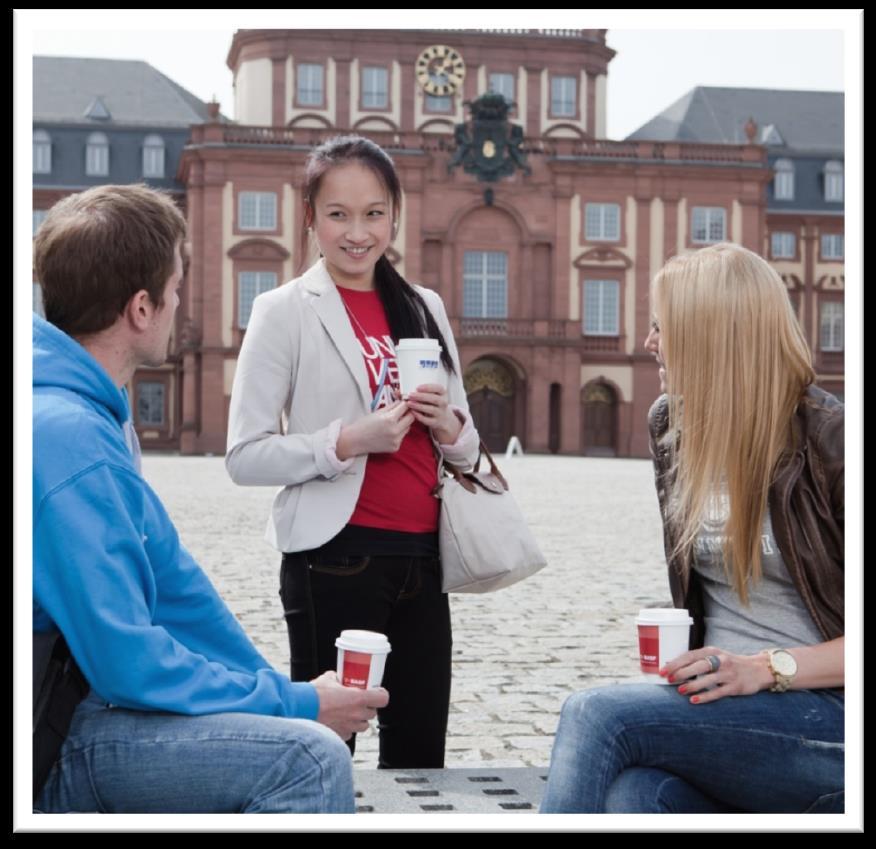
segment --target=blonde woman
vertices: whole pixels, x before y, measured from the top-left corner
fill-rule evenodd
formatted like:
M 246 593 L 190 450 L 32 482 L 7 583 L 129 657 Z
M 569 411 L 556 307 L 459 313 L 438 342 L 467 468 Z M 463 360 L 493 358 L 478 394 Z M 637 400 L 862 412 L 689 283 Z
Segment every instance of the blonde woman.
M 694 616 L 690 650 L 659 670 L 668 686 L 628 685 L 589 690 L 570 697 L 563 709 L 542 810 L 546 812 L 838 812 L 843 808 L 844 714 L 844 470 L 843 405 L 815 385 L 810 353 L 779 276 L 763 259 L 738 245 L 720 244 L 669 261 L 656 277 L 651 291 L 655 317 L 644 346 L 657 358 L 663 395 L 650 410 L 649 423 L 673 602 Z

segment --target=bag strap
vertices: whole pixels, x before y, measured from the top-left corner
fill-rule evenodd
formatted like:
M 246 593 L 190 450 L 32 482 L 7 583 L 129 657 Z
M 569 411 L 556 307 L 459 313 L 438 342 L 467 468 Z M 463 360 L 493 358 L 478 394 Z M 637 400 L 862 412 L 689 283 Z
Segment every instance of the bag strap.
M 432 435 L 432 441 L 438 460 L 438 466 L 437 473 L 438 481 L 433 493 L 437 497 L 442 485 L 442 472 L 447 472 L 462 486 L 470 492 L 476 492 L 476 485 L 469 479 L 468 475 L 478 475 L 480 466 L 481 458 L 485 454 L 490 465 L 490 473 L 498 479 L 505 490 L 509 490 L 509 485 L 496 464 L 492 455 L 482 439 L 480 439 L 478 457 L 471 472 L 464 472 L 447 460 L 437 441 Z

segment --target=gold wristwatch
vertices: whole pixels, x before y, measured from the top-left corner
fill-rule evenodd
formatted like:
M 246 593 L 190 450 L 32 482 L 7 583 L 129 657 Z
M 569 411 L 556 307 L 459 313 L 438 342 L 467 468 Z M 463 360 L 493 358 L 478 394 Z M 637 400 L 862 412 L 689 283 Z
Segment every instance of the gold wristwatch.
M 775 680 L 775 684 L 770 688 L 770 692 L 781 693 L 787 691 L 790 687 L 797 672 L 797 663 L 794 657 L 787 650 L 781 649 L 766 649 L 769 668 Z

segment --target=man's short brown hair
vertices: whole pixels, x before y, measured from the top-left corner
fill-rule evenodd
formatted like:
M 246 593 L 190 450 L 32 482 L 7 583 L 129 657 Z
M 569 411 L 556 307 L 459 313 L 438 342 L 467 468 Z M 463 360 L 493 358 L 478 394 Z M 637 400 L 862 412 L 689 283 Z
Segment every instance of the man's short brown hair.
M 71 336 L 84 336 L 102 331 L 114 324 L 134 294 L 145 289 L 153 304 L 161 308 L 164 289 L 174 269 L 175 247 L 185 238 L 186 226 L 184 217 L 169 195 L 142 185 L 103 185 L 64 198 L 51 208 L 34 238 L 34 270 L 42 288 L 46 319 Z

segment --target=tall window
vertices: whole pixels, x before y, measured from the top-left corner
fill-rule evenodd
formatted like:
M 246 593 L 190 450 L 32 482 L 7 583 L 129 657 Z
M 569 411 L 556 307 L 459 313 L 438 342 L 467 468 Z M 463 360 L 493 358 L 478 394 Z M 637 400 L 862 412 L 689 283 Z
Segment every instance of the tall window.
M 162 426 L 165 421 L 165 384 L 160 382 L 140 381 L 137 384 L 137 423 L 143 426 Z
M 723 241 L 726 237 L 725 211 L 723 208 L 696 207 L 692 208 L 692 243 L 715 243 Z
M 796 255 L 796 238 L 794 233 L 790 232 L 774 232 L 771 236 L 771 251 L 773 259 L 794 259 Z
M 447 113 L 452 111 L 452 96 L 437 96 L 426 94 L 425 101 L 426 111 L 433 112 L 443 112 Z
M 553 77 L 551 81 L 551 112 L 554 117 L 576 117 L 576 97 L 577 81 L 575 77 Z
M 844 347 L 844 306 L 842 302 L 831 301 L 821 304 L 821 321 L 820 346 L 822 351 L 842 351 Z
M 157 135 L 148 135 L 144 141 L 143 156 L 143 177 L 162 178 L 165 176 L 165 145 L 163 139 Z
M 254 300 L 261 293 L 273 290 L 277 285 L 277 274 L 273 272 L 241 272 L 239 276 L 238 325 L 240 329 L 246 329 L 250 318 Z
M 843 163 L 836 161 L 828 161 L 825 166 L 824 178 L 825 182 L 825 201 L 840 202 L 844 200 L 844 182 Z
M 509 102 L 513 102 L 514 98 L 514 75 L 510 73 L 492 73 L 489 77 L 489 91 L 500 94 Z
M 822 234 L 821 239 L 821 249 L 822 259 L 829 260 L 840 260 L 844 259 L 844 236 L 841 234 Z
M 588 203 L 585 207 L 585 236 L 587 240 L 608 241 L 618 241 L 620 237 L 620 206 L 616 204 L 602 204 Z
M 265 192 L 241 192 L 239 196 L 238 225 L 241 230 L 275 230 L 277 226 L 277 197 L 275 193 Z
M 467 318 L 507 318 L 507 254 L 503 252 L 466 251 L 464 255 L 464 277 L 463 316 Z
M 297 98 L 300 105 L 322 106 L 324 101 L 324 70 L 322 64 L 298 64 L 297 69 Z
M 86 174 L 89 176 L 107 176 L 109 173 L 109 144 L 107 136 L 102 133 L 93 133 L 88 137 L 86 151 Z
M 792 161 L 788 159 L 778 159 L 775 164 L 776 173 L 774 183 L 774 195 L 776 200 L 794 200 L 794 166 Z
M 52 167 L 51 144 L 51 139 L 48 133 L 42 130 L 35 130 L 33 133 L 33 174 L 46 174 L 51 173 Z
M 584 304 L 583 331 L 584 335 L 605 336 L 619 336 L 619 283 L 615 280 L 584 280 Z
M 385 108 L 389 105 L 388 88 L 388 70 L 383 67 L 362 67 L 362 102 L 363 108 Z

